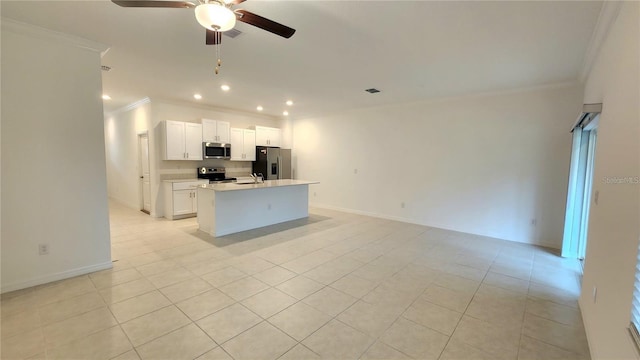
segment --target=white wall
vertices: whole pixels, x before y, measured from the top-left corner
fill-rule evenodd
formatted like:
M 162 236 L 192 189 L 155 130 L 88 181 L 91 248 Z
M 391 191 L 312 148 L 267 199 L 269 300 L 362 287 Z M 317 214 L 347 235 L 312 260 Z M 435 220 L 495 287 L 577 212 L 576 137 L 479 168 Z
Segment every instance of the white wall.
M 2 106 L 2 189 L 2 232 L 1 236 L 2 260 L 2 292 L 23 288 L 101 269 L 111 267 L 101 92 L 100 51 L 105 49 L 101 45 L 2 19 Z M 38 256 L 38 246 L 41 242 L 50 245 L 50 254 Z
M 351 111 L 343 114 L 294 121 L 293 146 L 297 178 L 322 182 L 310 188 L 312 205 L 343 209 L 469 233 L 528 243 L 541 244 L 557 248 L 561 246 L 571 140 L 569 130 L 580 109 L 582 88 L 575 85 L 561 85 L 499 94 L 492 94 L 437 100 Z
M 105 117 L 105 135 L 107 170 L 108 193 L 110 197 L 132 208 L 140 209 L 140 184 L 139 180 L 140 168 L 138 154 L 138 134 L 148 131 L 151 118 L 151 104 L 147 101 L 130 110 L 111 114 Z
M 623 2 L 616 22 L 612 26 L 585 85 L 584 103 L 603 103 L 603 109 L 599 123 L 594 173 L 593 192 L 599 191 L 598 204 L 591 204 L 587 251 L 580 304 L 593 359 L 629 359 L 638 358 L 638 354 L 630 339 L 627 329 L 629 322 L 637 248 L 640 237 L 640 184 L 608 184 L 603 180 L 607 177 L 640 177 L 640 46 L 640 4 L 636 2 Z M 595 303 L 592 295 L 593 287 L 597 287 L 597 299 Z

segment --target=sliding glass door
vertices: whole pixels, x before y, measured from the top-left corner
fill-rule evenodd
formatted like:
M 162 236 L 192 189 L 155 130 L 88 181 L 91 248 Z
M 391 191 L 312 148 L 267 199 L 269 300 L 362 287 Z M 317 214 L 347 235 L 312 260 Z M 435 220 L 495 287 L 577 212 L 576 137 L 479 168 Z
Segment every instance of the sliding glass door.
M 594 114 L 585 123 L 579 124 L 573 130 L 573 141 L 569 179 L 562 252 L 562 256 L 584 260 L 586 253 L 586 247 L 588 239 L 588 231 L 589 213 L 592 197 L 593 170 L 594 166 L 597 134 L 598 114 Z

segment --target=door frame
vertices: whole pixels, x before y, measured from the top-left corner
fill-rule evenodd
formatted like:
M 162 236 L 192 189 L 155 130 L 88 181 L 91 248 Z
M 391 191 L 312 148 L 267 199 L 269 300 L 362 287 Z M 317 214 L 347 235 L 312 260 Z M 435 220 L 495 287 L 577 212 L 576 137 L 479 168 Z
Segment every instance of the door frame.
M 150 206 L 149 210 L 144 209 L 144 188 L 142 158 L 141 154 L 142 148 L 141 139 L 146 137 L 147 141 L 147 166 L 149 170 L 149 178 L 151 178 L 150 156 L 149 147 L 149 137 L 148 130 L 137 132 L 137 146 L 138 170 L 139 196 L 139 210 L 149 215 L 150 215 L 151 205 L 151 199 L 149 199 Z

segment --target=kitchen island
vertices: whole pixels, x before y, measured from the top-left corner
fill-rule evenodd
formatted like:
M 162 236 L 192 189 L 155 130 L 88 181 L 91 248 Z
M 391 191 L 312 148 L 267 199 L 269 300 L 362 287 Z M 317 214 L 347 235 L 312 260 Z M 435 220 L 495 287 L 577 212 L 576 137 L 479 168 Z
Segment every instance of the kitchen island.
M 260 183 L 242 184 L 238 183 L 208 184 L 198 186 L 197 191 L 198 210 L 197 215 L 200 230 L 216 237 L 297 219 L 308 217 L 308 186 L 319 182 L 298 180 L 267 180 Z

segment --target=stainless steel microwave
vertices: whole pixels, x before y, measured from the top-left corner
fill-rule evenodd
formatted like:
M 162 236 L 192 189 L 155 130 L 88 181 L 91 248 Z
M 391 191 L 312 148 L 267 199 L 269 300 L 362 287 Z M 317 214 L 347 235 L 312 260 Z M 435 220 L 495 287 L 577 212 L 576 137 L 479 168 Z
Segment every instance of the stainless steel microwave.
M 203 142 L 203 158 L 208 159 L 230 159 L 231 155 L 231 148 L 230 144 L 226 143 L 219 143 Z

